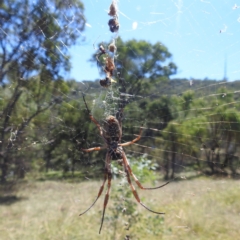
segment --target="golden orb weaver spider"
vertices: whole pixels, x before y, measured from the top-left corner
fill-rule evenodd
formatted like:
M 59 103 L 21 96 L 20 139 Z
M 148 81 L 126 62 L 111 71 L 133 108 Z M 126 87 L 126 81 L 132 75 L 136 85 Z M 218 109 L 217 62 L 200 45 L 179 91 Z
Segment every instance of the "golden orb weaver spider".
M 107 190 L 104 201 L 103 210 L 100 228 L 99 233 L 100 235 L 103 224 L 105 213 L 106 208 L 108 203 L 111 184 L 112 175 L 111 170 L 111 162 L 112 158 L 117 159 L 121 159 L 123 164 L 127 179 L 133 194 L 138 203 L 142 205 L 146 209 L 151 212 L 157 214 L 166 214 L 161 212 L 157 212 L 150 209 L 142 203 L 135 188 L 132 183 L 130 176 L 132 177 L 140 189 L 147 190 L 159 189 L 160 188 L 166 186 L 169 182 L 157 187 L 149 188 L 143 187 L 142 185 L 132 171 L 125 153 L 122 147 L 128 146 L 140 140 L 142 133 L 142 128 L 140 128 L 139 134 L 136 138 L 129 142 L 121 143 L 122 133 L 122 122 L 123 108 L 118 111 L 116 117 L 109 115 L 105 120 L 102 127 L 98 122 L 91 114 L 86 103 L 85 99 L 83 94 L 83 99 L 90 118 L 92 122 L 96 125 L 105 143 L 105 147 L 97 147 L 86 149 L 80 149 L 84 152 L 98 151 L 103 149 L 107 149 L 106 159 L 105 162 L 104 179 L 102 184 L 99 190 L 97 197 L 94 202 L 90 205 L 91 206 L 79 215 L 80 216 L 84 214 L 93 207 L 101 195 L 103 191 L 106 181 L 108 181 Z

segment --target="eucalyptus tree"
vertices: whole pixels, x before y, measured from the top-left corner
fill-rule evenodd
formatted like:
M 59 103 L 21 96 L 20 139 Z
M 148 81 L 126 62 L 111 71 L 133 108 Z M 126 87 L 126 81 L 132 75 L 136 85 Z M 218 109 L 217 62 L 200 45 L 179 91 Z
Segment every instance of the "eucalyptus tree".
M 77 0 L 67 1 L 63 0 L 57 1 L 53 0 L 49 1 L 43 0 L 32 1 L 24 0 L 10 0 L 12 1 L 3 0 L 0 4 L 0 22 L 1 27 L 0 36 L 0 80 L 2 96 L 0 119 L 0 153 L 1 181 L 5 182 L 8 174 L 13 164 L 18 164 L 11 155 L 21 149 L 23 162 L 25 153 L 21 147 L 23 143 L 24 139 L 28 139 L 26 135 L 26 128 L 33 124 L 34 120 L 37 116 L 59 104 L 62 100 L 63 93 L 67 91 L 67 87 L 63 82 L 63 74 L 70 69 L 70 64 L 67 49 L 81 38 L 81 33 L 84 29 L 85 22 L 83 14 L 83 5 L 81 1 Z

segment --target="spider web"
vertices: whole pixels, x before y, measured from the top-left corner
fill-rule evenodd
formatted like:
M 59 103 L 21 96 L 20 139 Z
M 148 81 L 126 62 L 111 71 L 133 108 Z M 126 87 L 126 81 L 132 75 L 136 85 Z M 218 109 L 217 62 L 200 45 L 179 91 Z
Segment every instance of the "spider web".
M 188 109 L 192 114 L 186 117 L 186 110 L 175 109 L 173 114 L 179 115 L 179 119 L 173 124 L 180 126 L 189 123 L 194 128 L 199 130 L 196 136 L 186 133 L 175 133 L 176 139 L 182 134 L 194 140 L 199 141 L 197 150 L 190 149 L 190 151 L 176 152 L 178 161 L 177 168 L 183 170 L 187 168 L 182 162 L 183 156 L 199 163 L 199 161 L 207 163 L 205 154 L 211 154 L 205 149 L 212 150 L 216 154 L 216 145 L 218 150 L 229 147 L 230 156 L 238 158 L 235 143 L 229 143 L 226 137 L 228 129 L 236 133 L 233 125 L 238 123 L 223 120 L 224 116 L 215 121 L 210 119 L 213 111 L 223 106 L 228 106 L 219 110 L 218 116 L 224 115 L 223 112 L 238 106 L 238 84 L 239 74 L 238 67 L 239 61 L 235 50 L 240 43 L 237 39 L 239 19 L 238 6 L 233 2 L 226 1 L 220 5 L 213 1 L 173 1 L 167 4 L 154 2 L 146 8 L 143 2 L 134 3 L 129 1 L 131 7 L 125 10 L 124 5 L 120 0 L 119 5 L 119 16 L 121 28 L 119 34 L 123 40 L 129 40 L 133 36 L 140 36 L 149 35 L 147 39 L 152 43 L 161 40 L 173 54 L 172 60 L 178 65 L 178 71 L 176 75 L 171 76 L 171 81 L 163 86 L 157 85 L 155 91 L 150 94 L 142 95 L 123 93 L 128 98 L 129 106 L 124 111 L 123 132 L 134 128 L 136 135 L 142 123 L 140 119 L 134 119 L 134 111 L 144 114 L 139 107 L 146 101 L 156 96 L 166 95 L 170 98 L 174 96 L 187 105 L 191 103 L 192 99 L 186 100 L 183 96 L 189 91 L 193 92 L 195 102 L 206 100 L 210 101 L 200 106 L 192 106 Z M 102 108 L 102 115 L 99 115 L 100 121 L 110 114 L 114 115 L 118 108 L 118 98 L 122 93 L 118 91 L 119 86 L 112 84 L 111 88 L 99 90 L 102 92 L 96 95 L 92 112 Z M 167 130 L 161 129 L 165 124 L 160 115 L 156 119 L 145 122 L 145 134 L 150 133 L 146 138 L 158 139 L 157 132 L 163 135 Z M 148 146 L 139 144 L 139 149 L 135 153 L 144 154 L 146 149 L 153 151 L 167 152 L 164 148 L 169 141 L 162 139 L 157 146 Z M 96 33 L 96 29 L 92 38 L 104 42 L 107 37 L 111 39 L 117 37 L 110 35 L 106 25 L 99 21 L 100 31 Z M 210 129 L 218 128 L 220 135 L 208 138 L 200 135 L 201 129 Z M 202 111 L 202 116 L 209 119 L 202 122 L 193 122 L 200 116 L 193 116 Z M 232 101 L 221 102 L 229 93 L 232 97 Z M 99 11 L 98 5 L 92 6 L 91 10 Z M 238 169 L 238 160 L 234 160 L 236 169 Z M 138 52 L 132 51 L 133 55 L 137 56 Z M 97 78 L 101 78 L 98 68 Z M 126 86 L 131 86 L 131 82 L 126 82 Z M 169 108 L 173 109 L 174 105 L 169 104 Z M 175 153 L 168 148 L 168 153 Z M 159 157 L 163 162 L 164 157 Z M 201 173 L 197 169 L 196 174 Z M 237 176 L 238 172 L 232 173 Z M 154 32 L 157 28 L 158 34 Z M 159 124 L 159 128 L 154 127 Z M 227 174 L 224 169 L 223 174 Z M 199 154 L 199 158 L 195 156 Z M 156 133 L 155 135 L 151 131 Z M 128 139 L 127 135 L 124 135 Z
M 14 166 L 18 164 L 25 173 L 40 179 L 46 167 L 47 159 L 50 159 L 48 177 L 54 179 L 55 174 L 63 171 L 66 179 L 71 175 L 73 159 L 76 174 L 81 181 L 102 178 L 106 151 L 83 154 L 79 149 L 104 145 L 95 124 L 90 122 L 82 96 L 84 94 L 89 110 L 101 125 L 106 117 L 117 113 L 120 105 L 124 103 L 123 134 L 122 143 L 134 139 L 142 126 L 143 133 L 140 141 L 124 149 L 137 175 L 144 168 L 153 170 L 154 180 L 141 177 L 148 184 L 156 185 L 165 181 L 179 182 L 204 177 L 211 179 L 239 178 L 239 105 L 240 81 L 239 39 L 240 9 L 235 1 L 202 1 L 192 0 L 164 1 L 118 1 L 120 29 L 118 33 L 110 33 L 107 23 L 110 18 L 107 14 L 110 2 L 106 0 L 98 1 L 82 1 L 85 6 L 85 31 L 81 32 L 77 27 L 73 29 L 83 41 L 71 48 L 62 41 L 62 48 L 55 44 L 63 58 L 72 57 L 72 68 L 70 73 L 61 69 L 64 80 L 68 81 L 70 91 L 66 93 L 57 87 L 50 91 L 47 87 L 49 83 L 44 81 L 39 82 L 50 96 L 41 103 L 41 107 L 48 106 L 54 98 L 62 106 L 57 109 L 49 108 L 50 111 L 42 112 L 35 121 L 22 130 L 20 142 L 18 134 L 23 122 L 31 116 L 33 106 L 30 102 L 24 106 L 24 113 L 16 116 L 23 121 L 12 121 L 5 129 L 8 134 L 8 153 L 13 155 L 8 178 L 15 179 Z M 100 61 L 88 62 L 92 55 L 97 54 L 99 44 L 114 41 L 117 47 L 115 63 L 119 61 L 118 55 L 125 47 L 119 48 L 119 37 L 125 42 L 132 39 L 145 40 L 153 44 L 159 41 L 166 46 L 172 55 L 171 59 L 178 67 L 177 74 L 171 76 L 168 82 L 158 82 L 150 93 L 146 89 L 140 93 L 131 87 L 132 81 L 124 79 L 127 90 L 123 91 L 119 81 L 125 69 L 117 69 L 113 77 L 115 81 L 107 88 L 100 87 L 99 80 L 104 78 L 102 71 L 104 64 Z M 118 212 L 123 211 L 128 188 L 121 166 L 113 162 L 114 177 L 119 176 Z M 58 23 L 58 17 L 66 17 L 68 24 L 62 27 L 60 34 L 71 34 L 68 30 L 76 21 L 78 11 L 74 12 L 69 2 L 68 15 L 55 16 Z M 9 95 L 13 93 L 16 79 L 10 84 L 6 81 L 7 88 L 1 97 L 2 102 L 9 101 Z M 51 42 L 57 32 L 53 30 L 51 35 L 46 36 L 41 28 L 33 37 L 43 37 Z M 167 104 L 152 105 L 152 108 L 144 109 L 146 102 L 153 102 L 159 98 Z M 41 5 L 42 10 L 50 15 L 52 8 L 51 2 L 47 1 L 48 5 Z M 99 180 L 97 187 L 82 190 L 97 192 L 100 186 Z M 163 194 L 168 194 L 170 184 L 161 190 Z M 145 80 L 132 75 L 133 79 L 140 82 Z M 24 52 L 30 46 L 22 46 L 20 52 Z M 197 186 L 193 186 L 193 193 L 198 194 Z M 139 52 L 132 50 L 132 54 L 137 58 Z M 11 42 L 11 35 L 6 33 L 7 40 Z M 77 112 L 85 118 L 78 120 Z M 76 196 L 75 205 L 79 204 L 80 199 Z M 106 219 L 104 224 L 108 225 L 111 219 Z M 128 221 L 127 217 L 122 216 L 122 221 Z M 26 152 L 32 153 L 26 159 Z M 33 62 L 33 58 L 29 55 L 29 60 Z M 139 62 L 140 68 L 145 64 Z M 58 139 L 63 141 L 57 145 Z M 172 113 L 165 112 L 166 108 Z M 72 119 L 66 115 L 73 115 Z M 13 71 L 18 68 L 11 67 Z M 41 51 L 46 50 L 41 46 Z M 31 133 L 32 128 L 35 133 Z M 79 194 L 83 194 L 79 189 Z
M 173 54 L 172 60 L 178 65 L 178 73 L 172 76 L 168 83 L 158 83 L 151 94 L 142 92 L 140 95 L 132 90 L 130 95 L 123 94 L 127 97 L 128 103 L 124 110 L 123 131 L 123 142 L 129 141 L 135 137 L 144 122 L 142 139 L 133 146 L 126 147 L 124 150 L 131 160 L 138 159 L 150 160 L 157 164 L 157 168 L 161 175 L 177 181 L 194 179 L 200 177 L 207 177 L 211 179 L 228 177 L 239 178 L 239 139 L 230 140 L 231 133 L 238 135 L 238 118 L 233 109 L 239 109 L 239 60 L 237 56 L 239 42 L 236 37 L 239 33 L 239 14 L 238 7 L 235 2 L 225 1 L 220 4 L 216 1 L 172 1 L 168 3 L 154 3 L 146 7 L 143 2 L 134 3 L 130 0 L 125 8 L 124 3 L 119 1 L 120 13 L 120 28 L 119 35 L 123 40 L 138 39 L 144 39 L 153 43 L 160 40 Z M 96 95 L 92 113 L 102 107 L 102 115 L 95 114 L 101 122 L 108 114 L 116 114 L 118 107 L 119 85 L 112 84 L 110 88 L 101 90 L 101 93 Z M 156 107 L 154 118 L 148 119 L 149 112 L 144 112 L 141 108 L 145 102 L 165 95 L 169 99 L 174 98 L 181 102 L 182 110 L 176 107 L 176 102 L 169 103 L 169 108 L 173 112 L 169 115 L 162 116 L 157 112 L 163 112 L 164 106 Z M 101 27 L 100 38 L 97 33 L 92 39 L 98 38 L 98 42 L 104 42 L 108 33 L 104 26 L 99 23 Z M 170 124 L 163 121 L 174 116 L 174 120 Z M 128 185 L 124 184 L 122 198 L 126 195 L 124 192 Z M 131 87 L 132 82 L 125 81 L 126 86 Z M 187 194 L 195 195 L 199 191 L 195 190 Z M 137 56 L 138 52 L 133 50 L 132 55 Z M 119 199 L 119 205 L 124 206 Z M 135 116 L 142 116 L 141 120 Z M 175 174 L 171 177 L 173 169 Z M 200 191 L 205 191 L 202 186 Z M 139 65 L 144 65 L 140 61 Z M 164 128 L 168 124 L 169 128 Z M 118 48 L 118 39 L 116 43 Z M 100 74 L 97 79 L 101 78 Z

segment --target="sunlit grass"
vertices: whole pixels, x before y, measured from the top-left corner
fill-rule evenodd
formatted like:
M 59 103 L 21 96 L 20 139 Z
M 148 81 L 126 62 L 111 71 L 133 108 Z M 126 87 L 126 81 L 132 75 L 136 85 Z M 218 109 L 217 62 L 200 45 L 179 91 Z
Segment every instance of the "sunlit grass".
M 197 179 L 198 180 L 176 182 L 172 183 L 161 189 L 150 191 L 138 191 L 143 202 L 151 208 L 157 211 L 164 211 L 166 216 L 156 215 L 148 212 L 140 206 L 134 205 L 135 210 L 133 216 L 137 220 L 131 224 L 129 230 L 126 230 L 129 220 L 129 216 L 123 215 L 121 209 L 119 211 L 119 216 L 113 215 L 118 205 L 122 205 L 122 199 L 115 197 L 122 194 L 117 181 L 112 182 L 113 188 L 100 239 L 124 239 L 125 235 L 130 235 L 130 239 L 226 239 L 238 239 L 240 232 L 240 185 L 238 181 L 230 180 L 219 180 Z M 23 240 L 34 239 L 38 240 L 47 239 L 99 239 L 98 229 L 99 230 L 104 194 L 92 209 L 87 213 L 81 217 L 77 216 L 88 207 L 93 201 L 102 182 L 68 183 L 47 181 L 41 182 L 26 183 L 20 186 L 18 192 L 15 193 L 17 197 L 10 205 L 1 200 L 0 209 L 0 227 L 1 239 L 25 239 Z M 127 200 L 134 201 L 132 196 Z

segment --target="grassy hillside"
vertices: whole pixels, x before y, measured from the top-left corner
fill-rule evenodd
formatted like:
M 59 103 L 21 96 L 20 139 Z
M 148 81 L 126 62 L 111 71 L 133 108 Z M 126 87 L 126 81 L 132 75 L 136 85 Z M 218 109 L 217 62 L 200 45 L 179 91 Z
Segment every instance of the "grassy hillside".
M 143 202 L 151 208 L 157 211 L 163 211 L 167 214 L 159 216 L 148 212 L 140 206 L 136 205 L 132 195 L 127 195 L 126 214 L 123 214 L 121 207 L 123 200 L 121 196 L 126 190 L 121 191 L 118 180 L 113 181 L 111 195 L 101 235 L 98 234 L 101 216 L 103 200 L 103 196 L 88 213 L 80 217 L 78 215 L 88 207 L 93 201 L 99 189 L 101 182 L 90 182 L 76 183 L 54 182 L 49 181 L 26 183 L 19 186 L 17 191 L 1 192 L 0 199 L 0 231 L 2 240 L 17 239 L 31 240 L 56 239 L 87 239 L 124 239 L 128 235 L 132 239 L 185 239 L 238 239 L 240 232 L 240 203 L 239 199 L 240 195 L 240 186 L 238 181 L 230 180 L 218 180 L 196 179 L 197 180 L 176 182 L 170 184 L 162 189 L 150 191 L 138 191 Z M 134 210 L 131 214 L 127 214 L 130 207 Z

